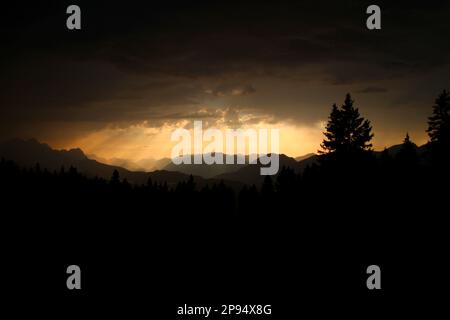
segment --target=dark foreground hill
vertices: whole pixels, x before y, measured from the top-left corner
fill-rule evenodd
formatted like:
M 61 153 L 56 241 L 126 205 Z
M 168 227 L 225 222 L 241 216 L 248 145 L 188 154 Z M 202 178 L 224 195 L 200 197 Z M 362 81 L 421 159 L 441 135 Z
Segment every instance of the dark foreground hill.
M 0 161 L 0 186 L 3 208 L 2 220 L 7 230 L 4 234 L 6 275 L 4 287 L 15 289 L 20 298 L 26 290 L 44 288 L 56 296 L 64 296 L 67 266 L 75 261 L 88 276 L 87 285 L 83 287 L 88 296 L 108 298 L 108 307 L 115 298 L 120 305 L 123 293 L 129 297 L 149 288 L 166 297 L 171 294 L 183 304 L 191 296 L 201 302 L 216 297 L 218 305 L 230 297 L 242 301 L 254 296 L 257 301 L 273 303 L 277 309 L 298 311 L 298 299 L 293 299 L 283 285 L 288 284 L 320 299 L 325 292 L 337 294 L 352 302 L 366 294 L 367 265 L 376 264 L 382 268 L 383 295 L 391 295 L 395 304 L 404 291 L 417 300 L 418 285 L 425 293 L 434 292 L 433 284 L 441 285 L 445 267 L 445 244 L 449 242 L 446 226 L 447 189 L 436 187 L 449 180 L 446 174 L 416 165 L 406 167 L 394 158 L 394 166 L 378 161 L 377 166 L 344 170 L 340 168 L 326 167 L 301 174 L 281 168 L 278 177 L 272 177 L 273 184 L 264 183 L 263 188 L 244 187 L 238 194 L 223 184 L 200 190 L 193 188 L 193 179 L 176 185 L 173 190 L 156 184 L 132 187 L 122 181 L 88 178 L 70 170 L 46 173 L 39 169 L 24 170 L 7 161 Z M 71 151 L 59 152 L 46 149 L 44 153 L 72 163 L 72 154 L 82 154 Z M 155 179 L 175 179 L 182 173 L 157 171 L 145 174 Z M 39 274 L 30 289 L 28 275 L 30 266 Z M 279 163 L 296 164 L 283 156 Z M 36 158 L 24 159 L 31 165 Z M 230 296 L 217 296 L 225 292 L 230 292 Z M 258 173 L 258 165 L 250 167 Z M 87 160 L 80 156 L 80 164 Z M 73 297 L 68 296 L 72 308 Z M 418 283 L 418 278 L 427 280 Z

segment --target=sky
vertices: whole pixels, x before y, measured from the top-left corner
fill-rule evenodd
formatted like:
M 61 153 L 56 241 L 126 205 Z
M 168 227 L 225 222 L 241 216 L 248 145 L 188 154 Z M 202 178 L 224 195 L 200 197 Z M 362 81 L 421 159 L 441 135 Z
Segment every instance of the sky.
M 426 122 L 435 98 L 444 89 L 450 89 L 450 18 L 450 5 L 447 1 L 211 1 L 162 1 L 157 4 L 152 1 L 44 1 L 4 5 L 1 11 L 1 33 L 2 39 L 0 85 L 0 138 L 35 138 L 56 148 L 80 148 L 87 153 L 104 159 L 119 158 L 133 160 L 168 157 L 173 144 L 169 136 L 177 127 L 191 128 L 194 120 L 203 120 L 206 127 L 224 128 L 276 128 L 280 130 L 280 152 L 296 157 L 319 150 L 325 124 L 333 103 L 342 104 L 346 94 L 350 92 L 362 116 L 370 120 L 374 131 L 374 148 L 379 150 L 402 141 L 406 133 L 419 145 L 427 141 Z M 74 3 L 81 7 L 81 30 L 67 30 L 66 25 L 66 7 Z M 381 30 L 367 30 L 366 25 L 366 9 L 372 3 L 381 7 Z

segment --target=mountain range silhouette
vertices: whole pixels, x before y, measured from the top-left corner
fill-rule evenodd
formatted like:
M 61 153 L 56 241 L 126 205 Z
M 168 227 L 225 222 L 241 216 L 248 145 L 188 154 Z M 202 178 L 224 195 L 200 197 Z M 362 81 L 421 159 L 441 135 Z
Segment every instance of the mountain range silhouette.
M 156 182 L 166 182 L 169 186 L 174 185 L 181 181 L 186 181 L 191 174 L 198 186 L 202 186 L 210 182 L 217 182 L 222 180 L 229 185 L 238 187 L 242 184 L 250 184 L 260 185 L 264 179 L 260 174 L 260 164 L 253 164 L 249 165 L 248 156 L 246 158 L 246 164 L 230 164 L 226 165 L 214 164 L 186 164 L 176 165 L 166 158 L 160 159 L 163 169 L 149 172 L 143 171 L 132 171 L 120 166 L 106 164 L 90 158 L 79 148 L 67 150 L 55 150 L 48 145 L 35 139 L 13 139 L 0 143 L 0 157 L 14 161 L 24 167 L 31 167 L 37 164 L 50 171 L 57 171 L 63 168 L 75 167 L 80 172 L 89 177 L 98 177 L 106 179 L 110 178 L 114 170 L 118 170 L 119 176 L 134 184 L 145 184 L 149 178 Z M 318 155 L 311 153 L 301 157 L 293 158 L 283 154 L 279 154 L 279 166 L 292 168 L 296 173 L 300 173 L 308 166 L 317 163 Z M 396 156 L 402 145 L 395 145 L 386 149 L 391 156 Z M 425 152 L 425 145 L 418 147 L 414 145 L 419 156 Z M 375 156 L 380 156 L 381 152 L 375 151 Z

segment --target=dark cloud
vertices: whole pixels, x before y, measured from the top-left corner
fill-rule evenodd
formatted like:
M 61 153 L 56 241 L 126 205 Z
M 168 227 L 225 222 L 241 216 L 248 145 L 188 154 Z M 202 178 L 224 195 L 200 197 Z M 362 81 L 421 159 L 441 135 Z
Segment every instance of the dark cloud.
M 355 91 L 358 93 L 383 93 L 388 91 L 388 89 L 382 87 L 370 86 L 371 87 L 366 87 L 362 89 Z
M 230 96 L 242 96 L 251 94 L 257 91 L 255 89 L 252 85 L 243 85 L 241 86 L 237 85 L 223 84 L 213 89 L 208 89 L 204 92 L 211 94 L 217 97 Z
M 370 31 L 365 28 L 366 8 L 371 1 L 297 1 L 293 2 L 229 1 L 154 2 L 146 1 L 80 1 L 76 3 L 82 8 L 82 31 L 68 31 L 65 27 L 67 1 L 43 1 L 26 4 L 9 4 L 2 8 L 1 32 L 4 49 L 0 53 L 2 72 L 0 76 L 0 120 L 3 130 L 19 128 L 11 123 L 27 124 L 52 121 L 81 122 L 91 121 L 100 123 L 146 121 L 155 124 L 178 118 L 200 116 L 197 112 L 209 104 L 213 105 L 212 110 L 228 110 L 229 106 L 252 109 L 255 116 L 282 119 L 302 119 L 311 122 L 324 117 L 335 97 L 353 89 L 359 94 L 387 93 L 414 100 L 415 94 L 398 85 L 387 86 L 385 81 L 408 81 L 440 72 L 448 73 L 450 43 L 446 37 L 450 32 L 448 15 L 450 4 L 446 1 L 421 2 L 415 1 L 377 1 L 382 10 L 382 30 Z M 325 111 L 317 110 L 318 103 L 323 104 Z M 427 86 L 426 91 L 435 93 L 435 89 Z M 316 89 L 322 85 L 327 92 Z M 265 86 L 260 87 L 260 81 L 266 81 Z M 440 80 L 449 79 L 441 75 Z

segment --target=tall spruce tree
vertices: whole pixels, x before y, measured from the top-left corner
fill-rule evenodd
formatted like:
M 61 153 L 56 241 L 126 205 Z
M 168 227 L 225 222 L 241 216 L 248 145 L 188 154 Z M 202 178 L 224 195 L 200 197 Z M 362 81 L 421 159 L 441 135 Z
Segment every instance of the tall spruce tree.
M 346 154 L 352 154 L 357 152 L 370 150 L 372 146 L 370 142 L 374 135 L 371 132 L 372 128 L 369 121 L 360 116 L 359 109 L 354 107 L 350 94 L 347 94 L 344 103 L 341 108 L 338 108 L 335 103 L 332 108 L 326 128 L 326 132 L 324 132 L 325 138 L 322 143 L 320 153 L 325 154 L 331 153 Z
M 412 142 L 410 138 L 408 133 L 407 133 L 402 144 L 400 149 L 396 157 L 396 159 L 399 163 L 401 166 L 405 167 L 410 168 L 416 165 L 418 162 L 417 148 L 416 144 Z
M 429 143 L 432 158 L 435 162 L 444 163 L 448 161 L 450 150 L 450 93 L 444 89 L 435 101 L 435 105 L 433 107 L 433 112 L 432 116 L 428 118 L 428 129 L 426 130 L 430 138 L 430 145 Z

